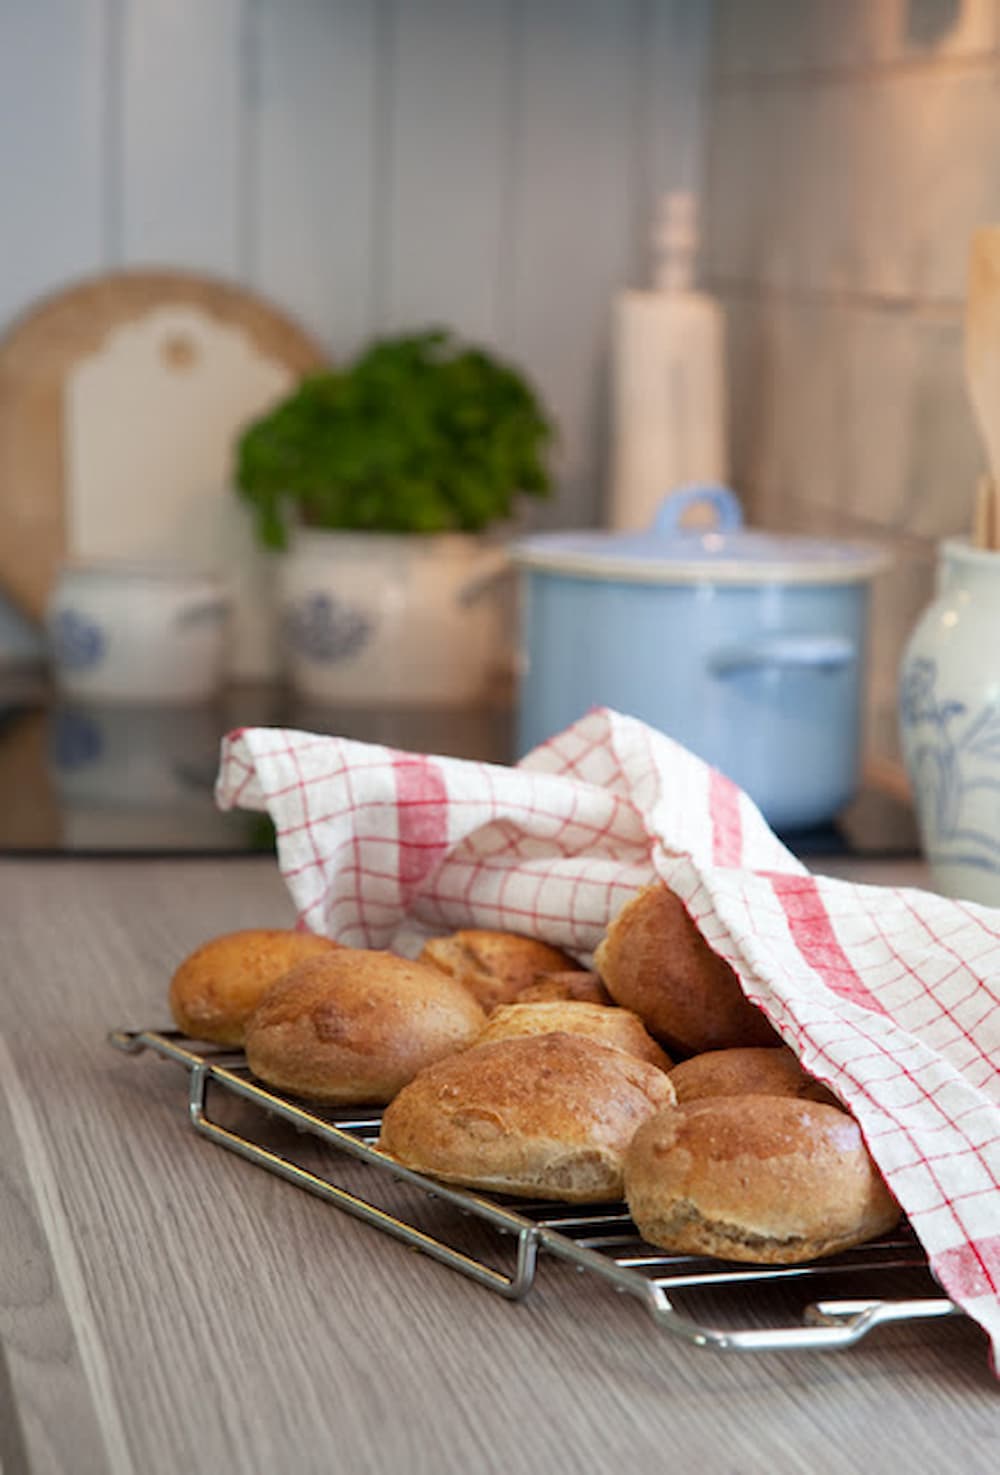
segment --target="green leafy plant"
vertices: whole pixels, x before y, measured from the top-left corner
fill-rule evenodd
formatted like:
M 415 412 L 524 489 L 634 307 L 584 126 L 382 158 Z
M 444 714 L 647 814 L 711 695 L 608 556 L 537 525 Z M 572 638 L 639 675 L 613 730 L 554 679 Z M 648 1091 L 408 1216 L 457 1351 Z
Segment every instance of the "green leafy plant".
M 379 340 L 350 366 L 308 376 L 289 397 L 244 430 L 238 443 L 236 478 L 239 495 L 253 508 L 259 537 L 266 546 L 285 547 L 290 512 L 309 527 L 423 533 L 478 530 L 510 515 L 517 494 L 545 496 L 551 487 L 544 457 L 553 432 L 534 392 L 518 372 L 479 349 L 460 347 L 443 331 Z

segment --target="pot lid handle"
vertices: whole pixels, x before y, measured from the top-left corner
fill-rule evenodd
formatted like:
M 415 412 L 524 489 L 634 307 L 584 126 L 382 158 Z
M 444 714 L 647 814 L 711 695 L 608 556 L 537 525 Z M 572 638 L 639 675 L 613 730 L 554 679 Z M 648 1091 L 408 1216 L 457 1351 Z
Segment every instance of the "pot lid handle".
M 743 513 L 740 501 L 732 490 L 722 485 L 712 484 L 693 484 L 679 488 L 663 496 L 653 520 L 651 529 L 658 533 L 701 536 L 705 531 L 728 532 L 741 528 L 743 524 Z M 682 526 L 681 519 L 690 508 L 705 505 L 714 515 L 714 523 L 707 529 L 703 526 Z

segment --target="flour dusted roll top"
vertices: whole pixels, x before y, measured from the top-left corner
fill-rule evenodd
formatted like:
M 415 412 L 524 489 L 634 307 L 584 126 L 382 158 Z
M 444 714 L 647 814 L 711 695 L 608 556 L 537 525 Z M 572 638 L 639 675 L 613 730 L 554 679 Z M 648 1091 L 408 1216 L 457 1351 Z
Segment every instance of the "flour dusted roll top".
M 618 1050 L 579 1036 L 551 1033 L 493 1041 L 450 1057 L 424 1071 L 399 1093 L 384 1114 L 379 1146 L 403 1165 L 447 1182 L 528 1197 L 549 1197 L 573 1202 L 610 1201 L 622 1196 L 624 1153 L 638 1126 L 674 1098 L 667 1074 Z
M 501 1004 L 513 1001 L 523 989 L 533 984 L 541 974 L 578 969 L 575 960 L 561 950 L 532 938 L 509 932 L 484 929 L 465 929 L 448 936 L 429 940 L 420 955 L 420 962 L 437 968 L 469 989 L 488 1013 Z
M 674 1253 L 704 1255 L 755 1263 L 794 1264 L 836 1253 L 890 1230 L 898 1221 L 900 1212 L 867 1151 L 855 1119 L 832 1106 L 785 1097 L 733 1096 L 699 1100 L 664 1110 L 639 1128 L 630 1146 L 625 1163 L 625 1191 L 629 1209 L 643 1239 Z
M 177 1027 L 188 1036 L 238 1048 L 244 1043 L 247 1021 L 268 986 L 296 964 L 309 957 L 328 955 L 339 947 L 338 943 L 316 934 L 285 929 L 246 929 L 215 937 L 200 946 L 182 962 L 172 977 L 168 1001 Z
M 306 960 L 270 987 L 250 1020 L 246 1042 L 247 1061 L 253 1073 L 268 1084 L 297 1095 L 332 1104 L 383 1104 L 424 1067 L 472 1043 L 485 1024 L 485 1015 L 467 990 L 436 970 L 385 952 L 343 948 L 327 956 Z
M 637 1015 L 624 1009 L 574 1001 L 553 1001 L 532 1004 L 519 1002 L 500 1006 L 490 1015 L 485 1029 L 476 1041 L 477 1045 L 499 1039 L 563 1031 L 595 1039 L 600 1043 L 618 1048 L 665 1071 L 671 1067 L 670 1059 L 646 1031 Z
M 595 954 L 595 965 L 614 1002 L 637 1013 L 650 1033 L 679 1057 L 727 1047 L 780 1045 L 780 1040 L 761 1011 L 745 998 L 734 970 L 708 946 L 681 902 L 662 882 L 655 882 L 626 903 L 613 920 Z

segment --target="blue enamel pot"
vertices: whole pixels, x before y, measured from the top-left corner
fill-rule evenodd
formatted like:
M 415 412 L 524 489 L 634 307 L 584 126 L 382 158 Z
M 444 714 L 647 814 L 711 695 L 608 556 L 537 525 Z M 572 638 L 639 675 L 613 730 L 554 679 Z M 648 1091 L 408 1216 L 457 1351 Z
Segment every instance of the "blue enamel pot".
M 521 584 L 521 670 L 518 743 L 522 754 L 600 704 L 636 716 L 678 740 L 729 776 L 754 799 L 773 828 L 787 832 L 827 822 L 856 792 L 859 774 L 870 581 L 887 562 L 884 552 L 869 545 L 781 536 L 743 528 L 740 503 L 726 487 L 684 488 L 665 499 L 652 528 L 639 534 L 580 531 L 542 534 L 523 540 L 512 549 Z M 710 531 L 683 526 L 694 504 L 707 504 L 716 519 Z

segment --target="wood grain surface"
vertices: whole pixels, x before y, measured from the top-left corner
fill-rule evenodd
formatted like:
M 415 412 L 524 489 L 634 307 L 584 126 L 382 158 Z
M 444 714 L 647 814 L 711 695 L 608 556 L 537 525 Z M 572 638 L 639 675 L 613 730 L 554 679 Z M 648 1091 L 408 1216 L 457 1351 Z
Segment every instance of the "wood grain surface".
M 112 1027 L 166 1025 L 165 990 L 170 971 L 187 951 L 216 931 L 291 922 L 291 907 L 270 858 L 226 861 L 0 862 L 0 1347 L 0 1460 L 5 1475 L 41 1472 L 391 1472 L 543 1471 L 563 1475 L 612 1470 L 737 1472 L 994 1471 L 1000 1430 L 1000 1388 L 988 1369 L 984 1338 L 965 1318 L 887 1328 L 849 1352 L 730 1356 L 689 1348 L 655 1327 L 640 1306 L 562 1265 L 546 1262 L 526 1303 L 512 1304 L 196 1137 L 186 1122 L 184 1072 L 166 1062 L 118 1055 L 105 1042 Z M 364 1166 L 336 1167 L 347 1187 Z

